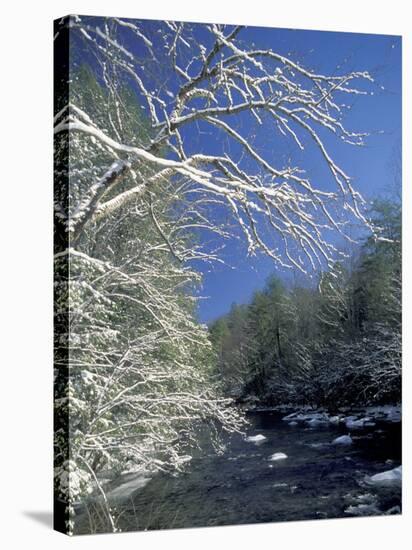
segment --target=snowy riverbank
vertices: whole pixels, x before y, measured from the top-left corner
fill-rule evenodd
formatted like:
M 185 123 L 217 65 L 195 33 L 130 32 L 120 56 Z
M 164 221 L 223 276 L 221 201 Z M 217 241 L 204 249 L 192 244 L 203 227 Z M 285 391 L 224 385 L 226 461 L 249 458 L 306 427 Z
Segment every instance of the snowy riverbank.
M 348 430 L 354 430 L 366 427 L 374 427 L 378 421 L 391 422 L 401 422 L 401 407 L 398 405 L 386 405 L 384 406 L 373 406 L 360 409 L 354 409 L 344 408 L 338 409 L 337 413 L 332 414 L 324 410 L 315 410 L 308 408 L 299 409 L 283 417 L 284 421 L 290 423 L 303 422 L 311 426 L 319 426 L 323 424 L 344 424 Z
M 394 423 L 401 422 L 402 416 L 400 404 L 358 407 L 340 407 L 335 411 L 331 412 L 323 408 L 318 408 L 310 406 L 298 406 L 290 404 L 284 404 L 273 407 L 269 407 L 254 405 L 245 407 L 247 412 L 261 412 L 270 411 L 287 414 L 283 417 L 284 421 L 292 425 L 300 423 L 305 423 L 309 426 L 318 426 L 332 424 L 345 424 L 348 429 L 355 429 L 367 427 L 373 427 L 378 422 L 389 422 Z

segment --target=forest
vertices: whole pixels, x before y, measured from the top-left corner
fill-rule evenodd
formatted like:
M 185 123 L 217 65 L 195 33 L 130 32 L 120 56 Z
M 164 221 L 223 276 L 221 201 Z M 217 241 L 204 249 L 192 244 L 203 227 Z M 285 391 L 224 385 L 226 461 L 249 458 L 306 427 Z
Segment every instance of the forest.
M 249 304 L 233 305 L 230 312 L 210 325 L 210 336 L 218 357 L 218 368 L 225 385 L 225 391 L 239 401 L 247 404 L 276 405 L 287 403 L 318 406 L 334 410 L 340 406 L 397 403 L 401 398 L 401 216 L 399 202 L 381 199 L 374 202 L 372 212 L 374 222 L 380 231 L 380 239 L 366 238 L 347 260 L 335 264 L 332 269 L 321 274 L 315 284 L 285 283 L 275 275 L 269 279 L 265 289 L 256 292 Z
M 383 197 L 368 205 L 333 154 L 343 148 L 362 149 L 368 133 L 343 125 L 352 98 L 366 103 L 377 87 L 371 74 L 364 69 L 330 74 L 304 66 L 299 60 L 253 42 L 254 31 L 240 26 L 209 25 L 76 16 L 69 16 L 55 22 L 54 195 L 55 400 L 54 423 L 56 528 L 66 533 L 120 531 L 125 510 L 118 510 L 110 498 L 113 483 L 131 474 L 142 479 L 175 479 L 189 471 L 196 455 L 223 457 L 233 436 L 244 444 L 249 424 L 247 409 L 285 405 L 323 407 L 333 412 L 337 407 L 399 403 L 401 392 L 401 200 Z M 241 243 L 243 257 L 265 256 L 273 262 L 273 275 L 248 303 L 234 304 L 229 313 L 207 324 L 199 322 L 198 311 L 204 267 L 223 263 L 222 249 Z M 312 174 L 304 158 L 314 159 L 321 172 Z M 286 149 L 278 154 L 269 143 L 286 143 Z M 347 228 L 357 225 L 357 245 Z M 335 234 L 346 244 L 337 248 Z M 149 528 L 157 528 L 154 519 L 149 517 Z M 287 269 L 288 278 L 275 274 Z

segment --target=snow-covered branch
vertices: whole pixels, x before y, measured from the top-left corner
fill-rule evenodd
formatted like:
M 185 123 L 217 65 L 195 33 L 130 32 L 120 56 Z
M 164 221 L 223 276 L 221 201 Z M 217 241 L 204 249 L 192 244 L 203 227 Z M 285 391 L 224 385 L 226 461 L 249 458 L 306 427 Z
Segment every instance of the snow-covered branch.
M 373 80 L 365 70 L 339 75 L 316 72 L 275 51 L 252 47 L 242 40 L 243 28 L 206 25 L 200 34 L 190 24 L 162 23 L 147 25 L 133 21 L 114 19 L 109 26 L 89 18 L 76 17 L 70 24 L 80 43 L 92 50 L 107 73 L 108 65 L 118 84 L 108 86 L 112 95 L 122 81 L 134 81 L 138 97 L 146 105 L 153 132 L 150 143 L 138 145 L 119 140 L 119 132 L 112 136 L 77 105 L 58 115 L 55 131 L 83 132 L 89 139 L 97 139 L 104 148 L 114 152 L 139 173 L 144 165 L 155 169 L 151 180 L 129 186 L 105 203 L 99 198 L 94 199 L 93 215 L 102 217 L 152 189 L 154 183 L 160 186 L 166 170 L 166 177 L 183 176 L 202 189 L 205 196 L 221 196 L 229 212 L 237 222 L 239 231 L 247 235 L 249 253 L 263 252 L 303 271 L 332 262 L 336 252 L 325 236 L 327 228 L 344 234 L 348 216 L 367 224 L 361 195 L 355 190 L 351 179 L 333 158 L 326 134 L 330 134 L 339 142 L 362 146 L 367 133 L 347 130 L 344 125 L 344 114 L 348 107 L 342 101 L 343 95 L 364 95 L 369 93 Z M 335 184 L 335 190 L 325 191 L 325 186 L 314 183 L 304 167 L 283 162 L 276 153 L 277 142 L 288 139 L 300 151 L 317 149 Z M 193 138 L 200 126 L 222 150 L 220 154 L 206 153 L 207 147 L 193 148 Z M 271 152 L 255 143 L 260 134 L 272 140 Z M 82 202 L 75 208 L 78 216 L 85 206 Z M 228 150 L 237 150 L 236 154 L 227 155 Z M 99 185 L 91 180 L 90 189 Z M 265 229 L 269 221 L 271 233 Z

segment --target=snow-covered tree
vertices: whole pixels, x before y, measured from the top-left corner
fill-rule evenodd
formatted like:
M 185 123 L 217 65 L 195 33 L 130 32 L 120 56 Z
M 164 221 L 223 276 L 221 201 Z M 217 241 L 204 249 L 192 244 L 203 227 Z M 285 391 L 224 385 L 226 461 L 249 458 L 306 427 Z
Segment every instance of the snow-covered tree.
M 192 260 L 220 261 L 219 248 L 225 239 L 244 237 L 248 254 L 265 253 L 280 265 L 306 271 L 320 265 L 331 265 L 336 252 L 328 233 L 334 230 L 344 234 L 348 216 L 365 222 L 361 197 L 329 150 L 329 140 L 362 147 L 365 134 L 345 129 L 343 121 L 349 97 L 367 94 L 373 78 L 365 71 L 328 75 L 303 66 L 297 61 L 268 49 L 256 48 L 244 35 L 242 27 L 70 16 L 56 22 L 57 75 L 55 117 L 56 377 L 56 491 L 70 506 L 96 487 L 103 497 L 105 519 L 114 531 L 117 526 L 100 479 L 102 472 L 180 468 L 188 459 L 188 442 L 194 443 L 194 428 L 198 422 L 208 421 L 217 430 L 239 431 L 242 419 L 221 395 L 211 370 L 212 351 L 205 328 L 195 322 L 193 290 L 199 279 Z M 298 152 L 315 149 L 334 187 L 317 182 L 298 164 L 276 153 L 278 140 L 290 140 Z
M 364 221 L 361 196 L 353 187 L 351 179 L 335 161 L 327 145 L 331 138 L 357 147 L 364 144 L 365 133 L 347 130 L 344 125 L 344 114 L 350 107 L 348 97 L 368 94 L 372 78 L 365 70 L 330 76 L 314 71 L 270 49 L 259 49 L 242 39 L 243 27 L 96 18 L 73 16 L 61 20 L 56 39 L 66 26 L 70 27 L 73 46 L 89 55 L 114 107 L 113 115 L 102 122 L 94 118 L 74 103 L 64 104 L 55 119 L 55 134 L 68 130 L 95 140 L 112 155 L 112 162 L 93 179 L 89 195 L 73 205 L 74 211 L 65 213 L 72 241 L 76 241 L 84 226 L 94 219 L 102 218 L 162 185 L 166 178 L 189 180 L 191 194 L 215 206 L 208 213 L 214 217 L 219 206 L 232 216 L 245 236 L 249 253 L 263 251 L 280 264 L 303 269 L 333 259 L 335 250 L 327 236 L 328 229 L 343 232 L 349 216 Z M 142 102 L 152 132 L 149 140 L 122 139 L 115 128 L 121 103 L 119 91 L 126 81 L 133 86 Z M 314 147 L 336 187 L 327 190 L 290 159 L 276 158 L 277 141 L 290 139 L 299 152 Z M 134 183 L 124 190 L 118 185 L 127 172 Z M 151 177 L 141 177 L 143 166 L 151 172 Z M 206 223 L 216 229 L 212 219 Z
M 162 191 L 155 190 L 101 219 L 94 220 L 84 227 L 75 241 L 55 253 L 56 287 L 56 398 L 55 403 L 56 425 L 56 492 L 63 501 L 69 503 L 66 510 L 68 531 L 72 532 L 75 525 L 73 503 L 84 500 L 91 491 L 101 495 L 103 514 L 98 528 L 116 530 L 116 517 L 106 496 L 102 477 L 108 480 L 125 471 L 149 472 L 182 469 L 190 459 L 190 448 L 198 444 L 194 434 L 201 423 L 208 423 L 216 449 L 220 448 L 219 431 L 240 431 L 243 421 L 228 399 L 224 398 L 212 370 L 212 350 L 206 329 L 195 321 L 194 289 L 200 278 L 188 263 L 186 258 L 196 257 L 196 247 L 188 232 L 194 220 L 185 197 L 186 182 L 181 181 L 178 189 L 165 178 Z M 90 197 L 89 182 L 108 161 L 109 151 L 82 134 L 67 135 L 59 134 L 56 145 L 56 178 L 56 199 L 58 208 L 64 183 L 68 139 L 70 151 L 70 186 L 68 196 L 70 207 Z M 72 101 L 93 111 L 96 119 L 113 114 L 109 99 L 86 65 L 73 74 L 74 82 L 70 92 Z M 122 99 L 122 127 L 117 130 L 126 134 L 128 116 L 137 116 L 138 102 L 128 89 Z M 131 132 L 141 133 L 139 118 L 132 121 Z M 123 184 L 127 188 L 129 175 L 125 174 Z M 55 244 L 65 242 L 61 234 Z M 76 218 L 74 206 L 71 218 Z M 56 231 L 63 227 L 57 222 Z
M 263 291 L 258 291 L 250 304 L 237 307 L 242 313 L 242 325 L 231 322 L 232 311 L 211 326 L 212 339 L 217 350 L 222 373 L 231 384 L 230 368 L 232 364 L 239 365 L 238 356 L 239 350 L 243 350 L 241 376 L 243 382 L 236 381 L 236 388 L 240 387 L 240 396 L 247 401 L 252 398 L 271 405 L 288 402 L 313 404 L 334 408 L 339 405 L 390 403 L 399 402 L 401 395 L 402 331 L 401 316 L 401 261 L 400 204 L 376 200 L 372 215 L 380 240 L 368 238 L 346 265 L 337 262 L 331 271 L 322 274 L 318 286 L 295 286 L 288 288 L 275 285 L 272 278 Z M 233 347 L 232 342 L 239 339 L 240 334 L 242 339 L 241 345 Z

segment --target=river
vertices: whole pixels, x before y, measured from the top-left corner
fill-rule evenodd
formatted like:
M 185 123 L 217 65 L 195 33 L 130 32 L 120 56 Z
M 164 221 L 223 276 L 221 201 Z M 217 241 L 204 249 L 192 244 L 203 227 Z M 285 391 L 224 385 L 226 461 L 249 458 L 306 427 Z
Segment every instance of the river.
M 383 422 L 351 432 L 352 445 L 335 445 L 331 442 L 338 436 L 349 433 L 345 425 L 308 426 L 305 422 L 292 425 L 282 420 L 283 414 L 271 411 L 248 412 L 249 425 L 247 436 L 263 435 L 266 439 L 261 442 L 252 442 L 237 434 L 226 436 L 226 451 L 219 456 L 211 449 L 193 458 L 186 472 L 175 476 L 158 473 L 144 485 L 136 479 L 135 491 L 132 477 L 117 480 L 118 489 L 128 486 L 128 496 L 121 498 L 122 491 L 118 490 L 116 499 L 112 502 L 120 516 L 119 525 L 122 531 L 179 528 L 346 517 L 401 512 L 401 490 L 399 486 L 379 487 L 367 484 L 368 476 L 397 467 L 401 464 L 401 423 Z M 90 532 L 89 522 L 85 513 L 78 515 L 76 534 Z M 284 453 L 287 457 L 277 461 L 269 460 L 276 453 Z

